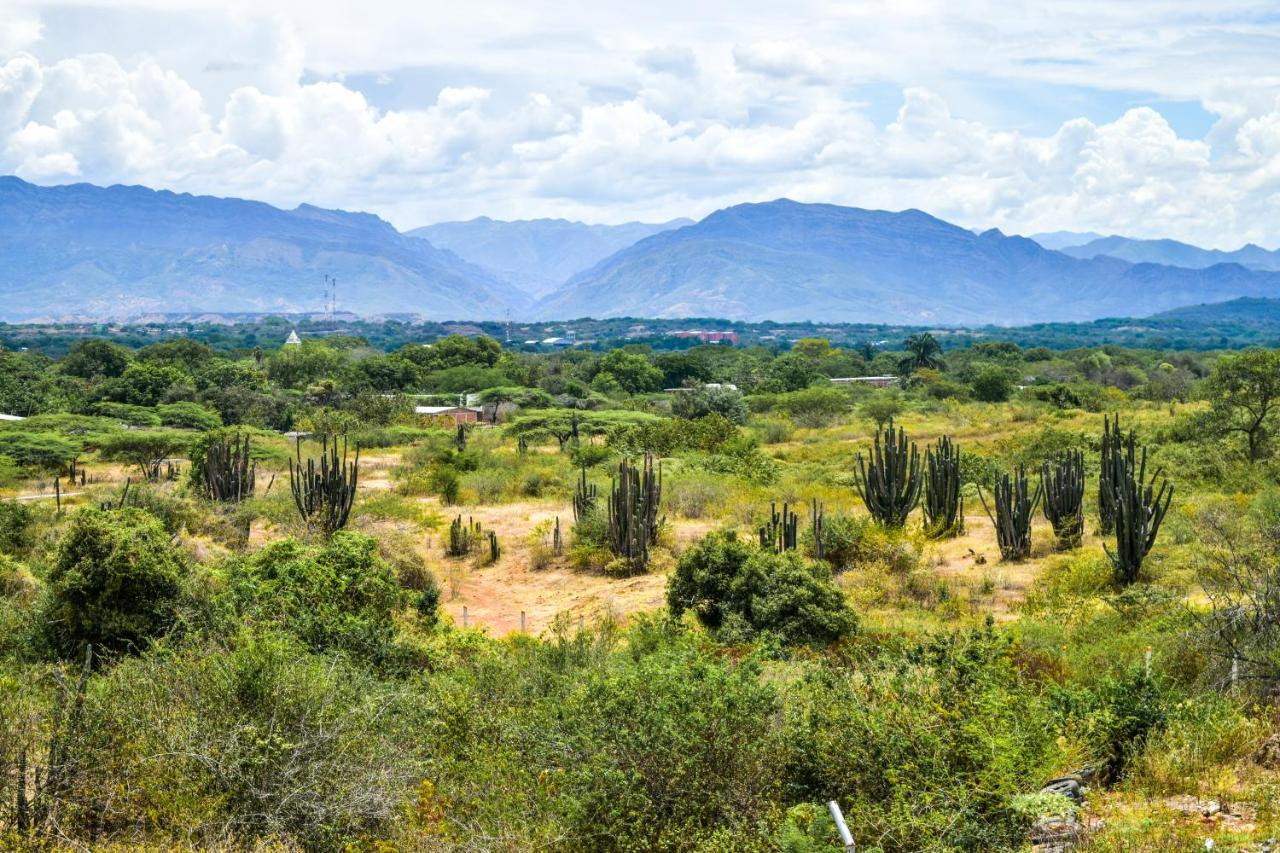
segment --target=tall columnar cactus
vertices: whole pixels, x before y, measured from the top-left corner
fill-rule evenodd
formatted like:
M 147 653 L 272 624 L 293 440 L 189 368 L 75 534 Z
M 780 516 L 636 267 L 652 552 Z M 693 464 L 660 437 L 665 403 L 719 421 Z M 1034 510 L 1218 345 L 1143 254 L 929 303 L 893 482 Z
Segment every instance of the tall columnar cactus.
M 781 513 L 778 512 L 776 504 L 771 502 L 769 522 L 759 528 L 760 547 L 779 553 L 797 548 L 799 515 L 791 510 L 789 504 L 784 502 Z
M 811 528 L 813 539 L 813 556 L 817 559 L 823 559 L 825 555 L 825 548 L 823 538 L 825 515 L 825 507 L 814 498 L 811 504 Z
M 575 492 L 573 504 L 575 522 L 580 522 L 585 516 L 594 511 L 598 504 L 598 498 L 597 487 L 593 484 L 588 483 L 585 464 L 581 469 Z
M 1109 535 L 1114 529 L 1116 515 L 1115 496 L 1116 483 L 1113 478 L 1117 456 L 1123 452 L 1124 439 L 1121 430 L 1118 413 L 1114 419 L 1104 415 L 1104 428 L 1101 441 L 1101 459 L 1098 496 L 1099 530 L 1102 535 Z M 1133 438 L 1132 431 L 1129 437 Z
M 342 440 L 341 455 L 336 437 L 331 443 L 326 435 L 322 440 L 322 453 L 319 461 L 309 458 L 303 461 L 300 454 L 300 439 L 296 447 L 296 460 L 289 460 L 290 483 L 295 503 L 301 516 L 309 527 L 318 530 L 327 537 L 346 525 L 355 497 L 358 477 L 359 447 L 356 448 L 354 461 L 348 462 L 348 450 L 346 438 Z
M 460 514 L 451 522 L 448 543 L 446 547 L 446 555 L 452 557 L 465 557 L 473 551 L 481 540 L 483 533 L 481 524 L 470 517 L 465 524 Z
M 652 455 L 646 454 L 641 468 L 635 467 L 625 458 L 620 462 L 618 476 L 611 481 L 611 492 L 608 507 L 608 526 L 610 547 L 614 555 L 627 561 L 632 572 L 641 572 L 647 566 L 650 546 L 656 544 L 661 522 L 658 513 L 661 496 L 661 466 L 655 467 Z
M 985 510 L 996 530 L 997 540 L 1002 556 L 1007 560 L 1023 560 L 1031 554 L 1031 528 L 1034 515 L 1042 494 L 1042 486 L 1038 483 L 1033 493 L 1024 466 L 1018 466 L 1013 474 L 1001 473 L 996 478 L 994 486 L 994 501 L 996 509 L 993 515 L 979 486 L 979 496 Z
M 1111 481 L 1114 485 L 1115 528 L 1116 548 L 1114 552 L 1103 545 L 1113 565 L 1116 577 L 1123 585 L 1137 581 L 1143 561 L 1154 545 L 1160 527 L 1171 503 L 1174 489 L 1157 469 L 1148 481 L 1146 476 L 1147 452 L 1143 447 L 1140 457 L 1136 453 L 1136 441 L 1132 433 L 1124 439 L 1122 447 L 1112 457 Z
M 208 447 L 205 452 L 203 476 L 204 493 L 208 499 L 226 503 L 237 503 L 254 495 L 257 464 L 250 460 L 250 438 L 248 434 L 225 437 Z
M 855 471 L 856 486 L 865 505 L 873 518 L 885 526 L 902 527 L 920 499 L 924 480 L 921 474 L 921 465 L 917 447 L 913 442 L 908 446 L 904 431 L 900 427 L 896 432 L 891 418 L 882 433 L 876 435 L 870 461 L 858 453 Z
M 468 436 L 467 427 L 462 423 L 457 423 L 456 428 L 454 442 L 458 451 L 462 452 L 466 450 Z
M 925 481 L 922 504 L 925 533 L 934 538 L 943 538 L 964 533 L 963 498 L 961 494 L 960 451 L 948 436 L 941 436 L 937 443 L 926 450 L 925 463 Z
M 1041 468 L 1041 483 L 1043 491 L 1043 511 L 1046 518 L 1052 525 L 1060 548 L 1066 550 L 1078 547 L 1081 543 L 1084 527 L 1083 502 L 1085 487 L 1084 461 L 1082 451 L 1065 451 L 1054 459 L 1043 461 Z

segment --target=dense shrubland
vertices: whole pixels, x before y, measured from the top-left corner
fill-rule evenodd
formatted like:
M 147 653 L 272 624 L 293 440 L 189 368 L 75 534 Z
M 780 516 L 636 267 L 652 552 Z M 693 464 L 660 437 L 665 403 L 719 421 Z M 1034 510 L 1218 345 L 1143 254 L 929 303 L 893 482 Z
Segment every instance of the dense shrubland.
M 0 429 L 0 846 L 289 847 L 312 849 L 839 850 L 825 801 L 838 799 L 861 850 L 1020 849 L 1034 820 L 1068 807 L 1038 789 L 1051 778 L 1089 768 L 1090 810 L 1113 808 L 1091 842 L 1098 849 L 1176 849 L 1207 832 L 1159 813 L 1160 798 L 1189 794 L 1251 809 L 1253 830 L 1215 829 L 1222 843 L 1277 833 L 1280 774 L 1247 758 L 1274 729 L 1280 674 L 1280 495 L 1275 440 L 1280 423 L 1276 354 L 1030 349 L 993 341 L 945 351 L 927 334 L 891 347 L 837 348 L 818 338 L 776 347 L 516 353 L 487 338 L 449 337 L 380 351 L 357 337 L 334 335 L 295 347 L 229 351 L 182 339 L 131 349 L 106 340 L 79 341 L 62 357 L 0 352 L 0 412 L 27 416 Z M 525 572 L 562 571 L 611 578 L 619 591 L 656 577 L 666 590 L 656 611 L 558 619 L 537 636 L 465 630 L 448 608 L 468 574 L 518 561 Z M 415 400 L 454 404 L 460 392 L 477 393 L 482 423 L 457 429 L 412 414 Z M 831 377 L 898 375 L 893 389 L 831 384 Z

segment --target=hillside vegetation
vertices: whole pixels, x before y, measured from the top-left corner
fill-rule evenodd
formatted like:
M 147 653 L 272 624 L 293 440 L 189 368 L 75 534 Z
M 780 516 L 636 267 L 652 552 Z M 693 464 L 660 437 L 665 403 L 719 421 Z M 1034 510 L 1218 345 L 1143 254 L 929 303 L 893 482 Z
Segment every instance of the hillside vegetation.
M 61 355 L 0 351 L 0 410 L 26 419 L 0 421 L 0 848 L 136 849 L 841 851 L 826 802 L 837 800 L 860 851 L 1024 850 L 1053 841 L 1086 851 L 1256 849 L 1279 834 L 1280 538 L 1280 351 L 1191 352 L 1103 347 L 1056 351 L 991 340 L 945 351 L 926 333 L 884 347 L 844 348 L 816 336 L 765 346 L 520 353 L 486 337 L 447 336 L 379 349 L 355 334 L 333 334 L 289 347 L 214 347 L 181 337 L 132 349 L 103 338 L 79 338 Z M 472 392 L 478 422 L 415 414 L 419 404 L 453 405 Z M 891 389 L 830 381 L 860 374 L 897 377 Z

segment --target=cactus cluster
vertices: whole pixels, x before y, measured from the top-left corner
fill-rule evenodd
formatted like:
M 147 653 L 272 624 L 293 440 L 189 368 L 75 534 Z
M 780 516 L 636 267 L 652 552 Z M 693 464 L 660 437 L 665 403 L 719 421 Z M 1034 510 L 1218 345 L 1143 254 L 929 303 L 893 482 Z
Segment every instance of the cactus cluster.
M 301 439 L 296 446 L 296 458 L 289 461 L 290 484 L 296 507 L 307 526 L 329 536 L 346 526 L 355 497 L 358 478 L 359 448 L 356 448 L 354 460 L 348 463 L 348 448 L 346 438 L 342 440 L 341 452 L 336 438 L 331 442 L 326 435 L 322 440 L 322 452 L 319 460 L 308 458 L 303 462 L 300 452 Z
M 631 572 L 638 573 L 647 567 L 650 547 L 656 544 L 662 521 L 658 516 L 662 478 L 660 465 L 655 466 L 652 455 L 646 453 L 641 467 L 635 467 L 626 457 L 620 462 L 617 476 L 612 479 L 608 513 L 608 531 L 610 547 L 614 556 L 626 561 Z
M 1084 527 L 1083 500 L 1085 489 L 1085 471 L 1082 451 L 1065 451 L 1054 459 L 1043 462 L 1041 468 L 1041 483 L 1043 491 L 1043 513 L 1053 527 L 1059 548 L 1067 550 L 1078 547 L 1081 543 Z
M 788 503 L 784 502 L 780 514 L 776 504 L 771 502 L 769 521 L 758 529 L 760 548 L 780 553 L 797 548 L 799 515 L 792 511 Z
M 1172 499 L 1173 488 L 1157 469 L 1147 480 L 1147 452 L 1145 448 L 1138 455 L 1135 436 L 1131 433 L 1119 441 L 1109 460 L 1108 480 L 1112 485 L 1114 514 L 1113 523 L 1116 540 L 1116 550 L 1106 549 L 1117 578 L 1123 584 L 1131 583 L 1138 578 L 1142 563 L 1153 546 Z
M 575 522 L 579 522 L 590 513 L 594 511 L 598 504 L 598 498 L 597 487 L 593 484 L 588 483 L 585 464 L 580 471 L 580 476 L 576 486 L 573 504 Z
M 1042 494 L 1042 484 L 1037 484 L 1035 490 L 1031 490 L 1025 466 L 1018 466 L 1012 474 L 1002 473 L 996 476 L 993 493 L 994 514 L 987 503 L 980 487 L 978 491 L 980 500 L 997 533 L 997 542 L 1003 557 L 1008 560 L 1022 560 L 1031 554 L 1031 524 Z
M 948 436 L 941 436 L 935 444 L 926 450 L 925 463 L 925 480 L 922 503 L 925 533 L 932 538 L 943 538 L 962 534 L 964 530 L 963 498 L 961 492 L 960 451 Z
M 250 458 L 250 437 L 246 434 L 223 439 L 209 446 L 205 452 L 203 476 L 204 495 L 210 500 L 227 503 L 236 503 L 253 496 L 255 487 L 256 465 Z
M 483 532 L 481 524 L 470 517 L 464 524 L 461 514 L 451 522 L 448 542 L 446 546 L 446 555 L 452 557 L 462 557 L 471 554 L 483 538 Z
M 876 435 L 870 460 L 858 453 L 855 471 L 856 486 L 865 506 L 875 520 L 888 527 L 902 527 L 920 499 L 923 486 L 920 457 L 915 442 L 908 445 L 904 431 L 900 428 L 895 431 L 893 420 L 889 420 L 883 432 Z
M 1104 425 L 1100 449 L 1101 460 L 1098 493 L 1099 532 L 1104 536 L 1113 533 L 1116 514 L 1115 501 L 1115 483 L 1113 479 L 1117 456 L 1122 452 L 1121 447 L 1123 442 L 1118 413 L 1113 420 L 1104 414 Z M 1129 438 L 1134 438 L 1131 431 Z

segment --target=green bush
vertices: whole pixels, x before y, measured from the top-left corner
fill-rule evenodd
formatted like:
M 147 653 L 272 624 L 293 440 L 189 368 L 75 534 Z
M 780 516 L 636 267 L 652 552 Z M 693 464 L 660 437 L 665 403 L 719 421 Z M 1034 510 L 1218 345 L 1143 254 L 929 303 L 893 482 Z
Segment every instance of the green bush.
M 169 628 L 176 614 L 186 569 L 161 523 L 147 512 L 130 508 L 117 511 L 83 510 L 72 516 L 58 544 L 48 573 L 51 595 L 47 621 L 61 649 L 75 655 L 86 642 L 106 651 L 118 652 L 143 648 Z
M 16 501 L 0 501 L 0 553 L 15 555 L 25 554 L 32 545 L 32 535 L 35 519 L 35 513 L 29 505 Z
M 413 694 L 373 678 L 366 670 L 330 656 L 316 656 L 287 635 L 243 630 L 226 641 L 192 643 L 167 654 L 131 659 L 111 669 L 90 691 L 73 753 L 71 802 L 86 806 L 59 811 L 60 829 L 86 839 L 108 835 L 123 845 L 128 839 L 145 848 L 254 848 L 271 839 L 282 845 L 320 851 L 344 850 L 352 839 L 384 835 L 402 814 L 407 790 L 426 773 L 423 736 L 431 723 L 408 705 Z M 112 792 L 111 809 L 90 808 L 106 790 Z
M 374 661 L 386 659 L 394 631 L 390 615 L 401 602 L 400 588 L 394 572 L 379 555 L 376 542 L 368 536 L 342 530 L 323 546 L 306 546 L 291 538 L 274 542 L 252 556 L 235 561 L 231 571 L 232 588 L 244 614 L 283 625 L 314 651 L 341 650 Z
M 727 637 L 748 639 L 761 632 L 775 635 L 787 643 L 827 643 L 853 632 L 857 623 L 825 564 L 805 559 L 793 551 L 777 554 L 748 545 L 730 533 L 711 533 L 685 552 L 680 558 L 667 586 L 668 609 L 677 617 L 689 609 L 707 627 L 725 632 Z
M 708 849 L 736 849 L 756 832 L 779 795 L 779 775 L 771 770 L 785 755 L 771 722 L 779 710 L 775 692 L 760 679 L 754 665 L 728 662 L 686 637 L 639 649 L 634 656 L 616 656 L 607 666 L 585 672 L 581 685 L 569 695 L 560 714 L 567 737 L 558 750 L 564 777 L 558 781 L 570 848 L 608 851 Z
M 1021 849 L 1029 821 L 1012 807 L 1016 798 L 1054 776 L 1062 757 L 1052 711 L 1014 670 L 1009 644 L 993 633 L 947 634 L 918 644 L 888 643 L 848 665 L 816 668 L 787 692 L 785 736 L 793 751 L 787 774 L 797 799 L 819 802 L 838 799 L 856 840 L 874 839 L 880 849 L 909 851 Z

